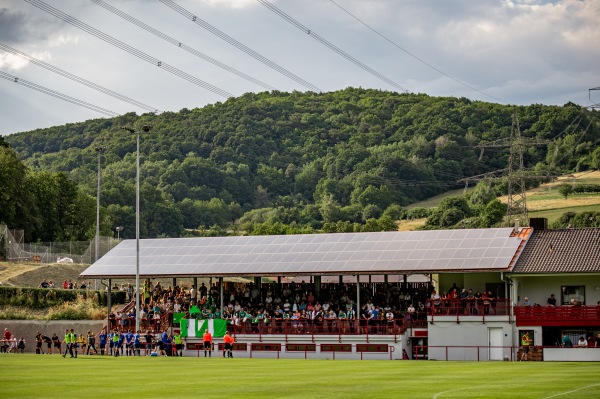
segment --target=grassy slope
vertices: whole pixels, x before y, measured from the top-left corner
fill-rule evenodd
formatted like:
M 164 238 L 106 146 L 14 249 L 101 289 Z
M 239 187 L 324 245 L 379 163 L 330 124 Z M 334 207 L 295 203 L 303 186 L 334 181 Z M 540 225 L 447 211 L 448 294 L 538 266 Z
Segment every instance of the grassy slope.
M 576 185 L 587 184 L 600 184 L 600 171 L 588 171 L 560 177 L 557 181 L 543 185 L 527 192 L 526 197 L 528 209 L 528 213 L 530 217 L 546 217 L 550 224 L 566 212 L 600 211 L 600 194 L 582 194 L 572 195 L 565 199 L 558 193 L 558 186 L 564 183 Z M 431 208 L 437 206 L 445 197 L 461 195 L 465 192 L 461 189 L 459 190 L 452 190 L 427 200 L 412 204 L 406 208 L 411 209 L 417 207 Z M 506 204 L 507 199 L 506 196 L 499 199 Z
M 58 356 L 30 355 L 9 355 L 1 355 L 0 370 L 0 386 L 3 397 L 25 397 L 64 398 L 67 391 L 69 397 L 108 397 L 112 398 L 129 397 L 143 398 L 158 397 L 183 398 L 191 397 L 214 398 L 246 398 L 250 397 L 271 398 L 419 398 L 546 398 L 556 394 L 568 398 L 596 398 L 600 389 L 597 364 L 589 363 L 426 362 L 404 361 L 347 361 L 267 359 L 182 358 L 80 357 L 76 359 L 64 359 Z M 144 370 L 135 374 L 135 370 Z

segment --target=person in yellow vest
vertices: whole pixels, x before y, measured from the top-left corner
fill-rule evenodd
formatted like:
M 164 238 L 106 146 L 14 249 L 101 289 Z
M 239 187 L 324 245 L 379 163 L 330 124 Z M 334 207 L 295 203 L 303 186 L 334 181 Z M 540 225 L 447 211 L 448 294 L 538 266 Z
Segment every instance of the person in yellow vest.
M 115 329 L 112 337 L 113 347 L 113 353 L 115 357 L 118 357 L 119 355 L 119 345 L 120 335 L 116 329 Z
M 183 346 L 182 342 L 181 335 L 180 333 L 175 333 L 173 337 L 174 342 L 176 351 L 175 354 L 175 356 L 182 356 L 182 352 Z
M 528 360 L 528 355 L 530 346 L 532 341 L 530 337 L 528 332 L 526 332 L 522 335 L 521 339 L 522 351 L 521 361 L 526 360 Z
M 208 352 L 209 357 L 211 357 L 212 349 L 212 334 L 207 329 L 206 331 L 203 335 L 203 339 L 205 358 L 208 350 Z
M 63 355 L 62 355 L 64 359 L 66 356 L 67 352 L 69 353 L 71 358 L 74 358 L 73 351 L 71 344 L 71 338 L 70 331 L 67 329 L 66 328 L 65 334 L 64 341 L 63 341 L 65 345 L 65 351 Z
M 76 348 L 81 348 L 82 350 L 82 355 L 86 353 L 87 341 L 87 336 L 83 334 L 78 334 L 77 337 L 77 344 Z
M 78 348 L 79 344 L 78 341 L 78 337 L 73 328 L 71 328 L 70 331 L 70 336 L 71 346 L 74 352 L 75 358 L 77 358 L 78 354 Z
M 223 358 L 224 357 L 232 358 L 232 351 L 235 340 L 229 333 L 229 331 L 226 331 L 224 338 L 223 337 L 224 341 Z M 225 355 L 227 354 L 228 356 Z

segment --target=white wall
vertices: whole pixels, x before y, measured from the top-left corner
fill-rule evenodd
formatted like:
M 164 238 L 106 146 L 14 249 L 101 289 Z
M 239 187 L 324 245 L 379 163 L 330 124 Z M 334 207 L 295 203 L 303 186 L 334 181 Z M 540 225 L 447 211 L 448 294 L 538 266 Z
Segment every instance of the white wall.
M 518 290 L 517 294 L 520 298 L 515 298 L 515 303 L 521 305 L 526 295 L 531 302 L 545 306 L 550 294 L 554 294 L 558 304 L 560 303 L 561 295 L 561 286 L 572 286 L 585 285 L 585 305 L 591 306 L 595 306 L 600 299 L 600 289 L 596 292 L 595 287 L 600 287 L 600 275 L 565 275 L 563 276 L 531 276 L 521 277 L 517 275 L 510 276 L 514 282 L 518 284 Z
M 489 328 L 502 328 L 504 337 L 502 346 L 508 347 L 503 349 L 503 358 L 511 359 L 511 351 L 509 347 L 513 345 L 513 325 L 505 321 L 500 321 L 486 320 L 485 324 L 482 322 L 481 317 L 474 317 L 466 316 L 461 318 L 460 323 L 457 323 L 455 318 L 453 321 L 441 321 L 438 317 L 433 324 L 429 324 L 429 359 L 436 360 L 446 360 L 478 360 L 478 352 L 479 354 L 479 360 L 489 360 L 489 355 L 488 351 Z M 432 346 L 465 346 L 470 348 L 448 348 L 448 351 L 445 347 L 432 348 Z M 481 348 L 473 348 L 473 346 L 480 346 Z

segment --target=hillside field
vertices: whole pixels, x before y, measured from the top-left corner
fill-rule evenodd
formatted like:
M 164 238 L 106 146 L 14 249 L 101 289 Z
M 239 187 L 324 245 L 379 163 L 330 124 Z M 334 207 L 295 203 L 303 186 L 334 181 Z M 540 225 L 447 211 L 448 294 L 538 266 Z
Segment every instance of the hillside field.
M 558 187 L 562 184 L 566 183 L 574 185 L 600 184 L 600 171 L 587 171 L 560 177 L 555 181 L 549 183 L 543 184 L 536 188 L 526 192 L 526 198 L 529 217 L 547 218 L 549 225 L 554 221 L 558 219 L 566 212 L 584 212 L 589 211 L 600 212 L 600 193 L 572 194 L 566 200 L 558 191 Z M 445 198 L 452 196 L 459 196 L 464 194 L 464 189 L 452 190 L 424 201 L 414 203 L 407 207 L 409 209 L 420 207 L 427 208 L 431 208 L 436 206 Z M 400 226 L 401 230 L 417 229 L 425 224 L 425 219 L 422 219 L 420 223 L 416 221 L 401 221 Z M 504 203 L 507 203 L 507 196 L 498 198 Z M 406 227 L 408 224 L 410 228 Z
M 90 398 L 111 397 L 160 398 L 282 398 L 427 398 L 443 399 L 458 398 L 547 398 L 562 397 L 572 399 L 597 398 L 600 387 L 597 365 L 592 363 L 488 362 L 455 362 L 371 360 L 355 361 L 345 360 L 225 359 L 218 355 L 211 358 L 112 357 L 84 356 L 74 359 L 43 355 L 2 354 L 0 364 L 1 396 L 15 398 L 64 398 L 66 393 L 69 397 Z

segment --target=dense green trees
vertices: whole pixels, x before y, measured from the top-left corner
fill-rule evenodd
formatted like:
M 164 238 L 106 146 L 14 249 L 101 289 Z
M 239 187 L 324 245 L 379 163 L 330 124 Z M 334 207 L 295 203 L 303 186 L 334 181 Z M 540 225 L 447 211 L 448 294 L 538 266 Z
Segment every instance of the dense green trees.
M 393 221 L 401 217 L 429 217 L 428 228 L 453 227 L 465 220 L 480 227 L 497 224 L 503 205 L 493 200 L 503 187 L 480 187 L 467 199 L 450 200 L 431 213 L 424 210 L 405 212 L 404 206 L 457 187 L 457 179 L 507 167 L 508 148 L 486 152 L 480 160 L 476 144 L 510 137 L 513 107 L 454 98 L 350 88 L 330 93 L 271 92 L 251 93 L 203 108 L 137 116 L 131 113 L 110 119 L 101 119 L 17 134 L 5 137 L 30 169 L 31 174 L 4 153 L 6 174 L 19 179 L 31 179 L 29 197 L 34 207 L 12 204 L 1 214 L 12 227 L 16 223 L 36 232 L 35 238 L 90 236 L 90 198 L 95 198 L 97 156 L 93 148 L 101 144 L 108 147 L 102 161 L 102 232 L 123 226 L 123 237 L 134 237 L 135 196 L 135 137 L 118 127 L 151 124 L 154 128 L 141 139 L 141 174 L 142 180 L 141 237 L 176 236 L 187 230 L 201 229 L 206 234 L 221 234 L 242 229 L 255 234 L 267 231 L 280 234 L 310 230 L 353 231 L 394 229 Z M 524 155 L 527 166 L 539 172 L 563 172 L 597 167 L 600 157 L 596 144 L 600 136 L 596 115 L 570 103 L 562 107 L 535 105 L 517 108 L 523 137 L 539 139 L 555 139 L 551 145 L 528 148 Z M 18 186 L 5 183 L 11 199 L 20 194 Z M 45 172 L 49 186 L 34 177 Z M 40 211 L 49 217 L 40 220 Z

